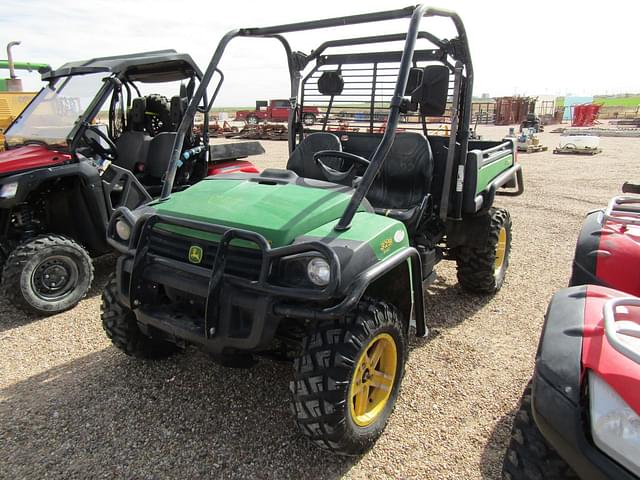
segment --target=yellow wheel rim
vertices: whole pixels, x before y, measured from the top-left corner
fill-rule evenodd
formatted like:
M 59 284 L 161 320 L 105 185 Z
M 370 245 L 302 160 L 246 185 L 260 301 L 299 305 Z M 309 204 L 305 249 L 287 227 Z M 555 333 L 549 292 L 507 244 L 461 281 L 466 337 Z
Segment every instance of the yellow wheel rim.
M 371 340 L 364 349 L 357 362 L 350 386 L 348 396 L 349 410 L 351 417 L 355 424 L 361 427 L 365 427 L 373 423 L 383 412 L 389 399 L 395 380 L 397 365 L 397 349 L 395 341 L 392 336 L 386 333 L 381 333 Z
M 495 274 L 497 275 L 502 268 L 504 264 L 506 255 L 507 239 L 507 232 L 505 227 L 503 225 L 499 232 L 498 242 L 496 248 L 495 262 L 494 264 Z

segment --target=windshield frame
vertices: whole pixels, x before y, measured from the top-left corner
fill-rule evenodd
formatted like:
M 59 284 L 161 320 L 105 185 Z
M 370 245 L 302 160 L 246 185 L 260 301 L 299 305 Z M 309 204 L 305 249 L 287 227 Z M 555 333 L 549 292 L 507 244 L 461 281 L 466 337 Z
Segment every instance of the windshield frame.
M 80 129 L 83 124 L 88 125 L 89 120 L 98 113 L 100 107 L 110 93 L 114 86 L 112 81 L 113 77 L 110 77 L 108 72 L 85 72 L 87 73 L 58 76 L 49 80 L 45 86 L 43 86 L 22 111 L 10 124 L 3 133 L 5 146 L 8 148 L 14 148 L 31 143 L 35 143 L 44 145 L 48 148 L 54 148 L 66 151 L 72 151 L 77 143 L 77 135 Z M 39 101 L 42 97 L 49 89 L 53 89 L 55 84 L 62 82 L 61 85 L 73 78 L 98 73 L 103 73 L 106 75 L 101 80 L 103 83 L 97 91 L 88 105 L 78 116 L 64 137 L 64 141 L 66 145 L 62 142 L 58 143 L 50 143 L 37 138 L 26 139 L 23 143 L 17 144 L 10 144 L 11 129 L 15 127 L 17 122 L 25 118 L 25 114 L 31 114 L 34 103 Z

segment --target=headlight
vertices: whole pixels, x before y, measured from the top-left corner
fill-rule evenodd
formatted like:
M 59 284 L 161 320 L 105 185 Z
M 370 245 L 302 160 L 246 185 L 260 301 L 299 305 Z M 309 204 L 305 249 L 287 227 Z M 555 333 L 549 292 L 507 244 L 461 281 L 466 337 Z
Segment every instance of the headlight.
M 131 226 L 122 218 L 117 220 L 115 224 L 115 231 L 117 235 L 121 240 L 128 241 L 131 236 Z
M 588 374 L 591 424 L 592 435 L 596 446 L 636 475 L 640 476 L 640 429 L 640 418 L 608 384 L 591 370 Z
M 330 267 L 328 263 L 325 259 L 318 257 L 314 257 L 308 262 L 307 267 L 307 274 L 311 282 L 318 286 L 325 286 L 329 284 L 331 276 Z
M 0 188 L 0 198 L 3 199 L 7 199 L 14 198 L 17 192 L 18 186 L 18 182 L 14 182 L 3 185 Z

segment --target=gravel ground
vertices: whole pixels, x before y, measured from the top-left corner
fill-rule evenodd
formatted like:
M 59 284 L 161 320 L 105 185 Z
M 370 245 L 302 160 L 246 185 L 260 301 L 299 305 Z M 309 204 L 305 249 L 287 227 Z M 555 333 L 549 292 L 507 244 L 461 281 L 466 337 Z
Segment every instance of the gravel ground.
M 545 308 L 552 293 L 567 284 L 574 245 L 584 212 L 603 206 L 625 180 L 635 177 L 640 138 L 602 138 L 604 153 L 591 157 L 557 156 L 547 152 L 519 156 L 525 172 L 526 194 L 499 202 L 511 211 L 514 227 L 512 260 L 503 289 L 492 298 L 465 294 L 456 284 L 454 264 L 439 264 L 437 281 L 427 291 L 427 320 L 432 329 L 430 339 L 414 340 L 398 405 L 383 435 L 371 452 L 360 458 L 339 458 L 310 446 L 294 429 L 288 406 L 289 365 L 263 361 L 251 370 L 226 369 L 211 362 L 206 355 L 194 349 L 166 361 L 146 362 L 128 358 L 111 346 L 103 333 L 99 319 L 100 290 L 114 264 L 112 257 L 96 262 L 96 284 L 90 295 L 73 311 L 47 318 L 28 317 L 0 301 L 0 478 L 339 478 L 419 478 L 452 479 L 499 478 L 500 466 L 520 394 L 529 377 Z M 264 142 L 271 160 L 255 159 L 260 167 L 285 165 L 286 142 Z M 499 138 L 507 127 L 486 127 L 479 130 L 488 138 Z M 541 141 L 552 148 L 557 144 L 558 134 L 541 133 Z

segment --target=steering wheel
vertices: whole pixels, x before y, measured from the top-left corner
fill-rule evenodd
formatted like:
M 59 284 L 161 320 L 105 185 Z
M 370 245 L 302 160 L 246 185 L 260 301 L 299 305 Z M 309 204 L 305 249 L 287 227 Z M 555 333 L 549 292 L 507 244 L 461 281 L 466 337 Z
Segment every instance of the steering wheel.
M 117 158 L 117 148 L 113 141 L 102 131 L 96 125 L 87 125 L 83 133 L 83 137 L 94 151 L 113 161 Z M 102 139 L 107 145 L 106 149 L 99 141 L 85 134 L 90 131 Z
M 362 165 L 366 168 L 370 165 L 370 161 L 360 156 L 346 152 L 329 150 L 325 150 L 315 153 L 313 156 L 314 161 L 320 168 L 327 180 L 333 182 L 340 182 L 351 176 L 356 164 Z M 347 160 L 351 160 L 351 166 L 345 171 L 337 170 L 325 164 L 321 159 L 324 157 L 339 158 Z

